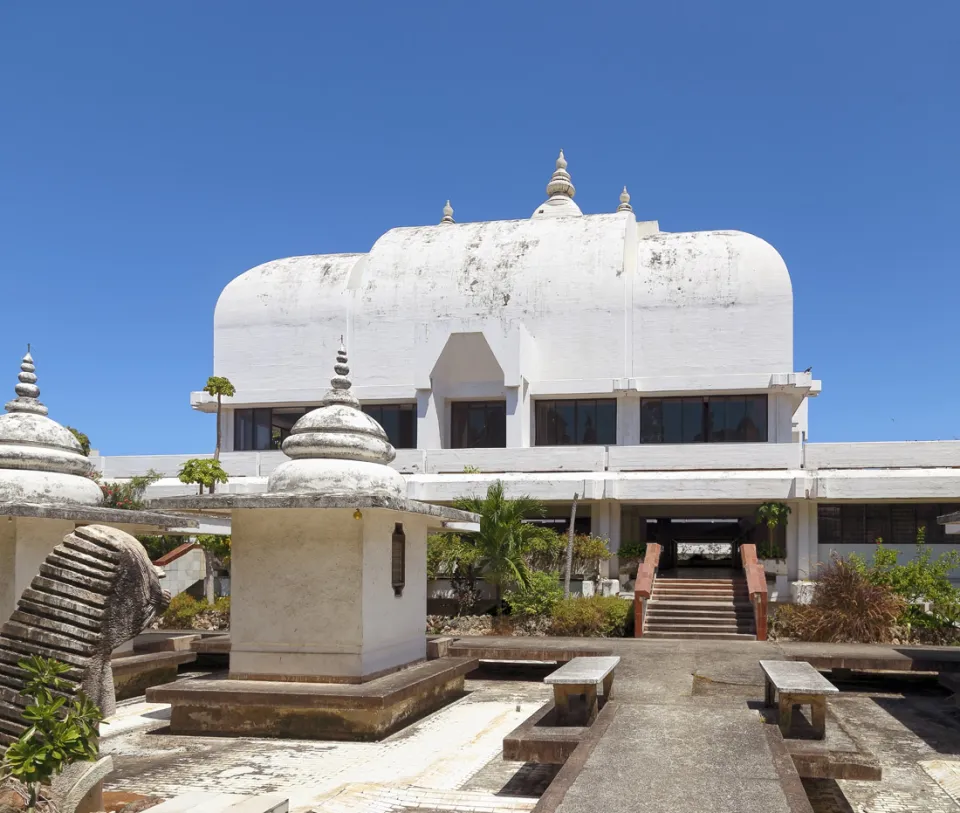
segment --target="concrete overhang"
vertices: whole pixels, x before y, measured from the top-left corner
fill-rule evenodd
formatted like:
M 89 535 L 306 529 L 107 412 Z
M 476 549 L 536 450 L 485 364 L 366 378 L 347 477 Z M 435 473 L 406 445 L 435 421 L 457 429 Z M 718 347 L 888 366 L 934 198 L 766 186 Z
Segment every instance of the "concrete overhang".
M 0 503 L 0 517 L 12 518 L 17 517 L 72 521 L 77 525 L 106 524 L 134 534 L 152 532 L 160 530 L 168 534 L 198 534 L 199 522 L 194 518 L 181 515 L 151 511 L 130 510 L 93 506 L 58 503 Z

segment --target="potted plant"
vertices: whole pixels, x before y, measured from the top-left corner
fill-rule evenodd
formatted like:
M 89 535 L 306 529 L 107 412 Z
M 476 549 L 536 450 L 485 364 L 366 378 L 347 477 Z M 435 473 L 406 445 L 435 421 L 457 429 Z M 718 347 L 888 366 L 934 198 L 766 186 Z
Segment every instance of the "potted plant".
M 783 502 L 765 502 L 757 510 L 756 517 L 759 524 L 765 525 L 767 529 L 767 539 L 758 546 L 757 554 L 763 565 L 766 574 L 776 576 L 787 576 L 787 568 L 785 551 L 780 548 L 775 537 L 776 530 L 782 525 L 786 525 L 791 509 Z

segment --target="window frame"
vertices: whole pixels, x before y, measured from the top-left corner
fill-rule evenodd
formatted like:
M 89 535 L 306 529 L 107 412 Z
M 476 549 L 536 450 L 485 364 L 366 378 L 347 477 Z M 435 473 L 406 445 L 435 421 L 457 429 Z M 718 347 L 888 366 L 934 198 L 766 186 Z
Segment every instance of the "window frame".
M 374 402 L 366 404 L 361 404 L 361 410 L 375 420 L 387 432 L 390 443 L 396 449 L 417 449 L 417 419 L 416 404 L 411 402 L 394 402 L 386 403 Z M 408 428 L 410 436 L 408 446 L 402 441 L 405 430 L 399 418 L 397 423 L 399 438 L 391 438 L 386 426 L 383 421 L 383 411 L 388 409 L 404 415 L 409 414 L 410 424 Z
M 506 399 L 484 399 L 482 400 L 459 400 L 450 402 L 450 439 L 449 448 L 454 449 L 487 448 L 507 448 L 506 437 Z M 469 414 L 471 410 L 481 409 L 484 411 L 484 434 L 489 437 L 491 423 L 489 419 L 490 410 L 496 409 L 501 410 L 503 418 L 503 430 L 502 444 L 469 445 L 469 441 L 466 445 L 460 445 L 457 430 L 458 413 L 462 411 L 466 413 L 464 426 L 469 436 Z
M 640 398 L 640 445 L 666 444 L 670 445 L 761 443 L 769 443 L 769 393 L 764 393 L 684 396 L 646 397 Z M 728 405 L 743 402 L 742 423 L 750 419 L 758 434 L 757 438 L 731 438 L 726 436 L 729 430 L 726 424 Z M 724 417 L 722 430 L 712 425 L 711 418 L 722 413 Z M 762 425 L 758 426 L 755 419 L 762 415 Z M 671 413 L 669 417 L 664 405 L 668 406 Z
M 536 400 L 534 404 L 534 445 L 546 447 L 553 446 L 602 446 L 617 445 L 617 412 L 618 404 L 616 398 L 546 398 Z M 561 442 L 557 434 L 557 407 L 561 404 L 573 408 L 573 418 L 572 422 L 573 438 L 567 442 Z M 588 405 L 594 410 L 596 441 L 591 443 L 579 441 L 580 409 Z M 612 427 L 607 427 L 606 433 L 601 433 L 599 416 L 601 406 L 613 408 Z M 601 439 L 601 434 L 609 434 L 612 428 L 612 439 L 608 440 Z M 550 412 L 554 413 L 553 424 L 551 427 Z M 551 440 L 551 429 L 553 436 Z

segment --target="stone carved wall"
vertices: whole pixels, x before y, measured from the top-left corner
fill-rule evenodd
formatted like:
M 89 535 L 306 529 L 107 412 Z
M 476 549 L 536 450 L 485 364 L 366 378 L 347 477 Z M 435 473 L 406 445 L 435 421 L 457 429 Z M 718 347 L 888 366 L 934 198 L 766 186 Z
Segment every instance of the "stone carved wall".
M 143 547 L 129 534 L 107 526 L 94 525 L 78 528 L 49 554 L 28 589 L 24 591 L 12 616 L 0 630 L 0 748 L 5 748 L 27 728 L 20 714 L 27 701 L 19 694 L 25 675 L 16 663 L 32 654 L 56 659 L 74 667 L 66 676 L 98 705 L 106 717 L 114 713 L 116 705 L 110 659 L 112 651 L 144 630 L 167 606 L 171 597 L 160 585 L 159 576 Z

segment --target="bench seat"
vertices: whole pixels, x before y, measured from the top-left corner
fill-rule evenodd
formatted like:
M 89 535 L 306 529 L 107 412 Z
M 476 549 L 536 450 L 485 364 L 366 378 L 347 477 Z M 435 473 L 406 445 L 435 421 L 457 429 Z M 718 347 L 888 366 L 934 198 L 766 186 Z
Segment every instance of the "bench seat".
M 827 694 L 836 694 L 840 691 L 808 663 L 800 661 L 781 661 L 763 660 L 759 662 L 765 677 L 765 705 L 769 707 L 778 706 L 780 731 L 785 739 L 789 737 L 792 721 L 792 712 L 795 705 L 811 705 L 812 724 L 818 739 L 825 739 L 826 699 Z
M 602 695 L 606 703 L 612 695 L 614 671 L 620 660 L 620 656 L 602 656 L 598 657 L 577 657 L 565 664 L 545 678 L 544 682 L 553 686 L 557 725 L 568 725 L 582 726 L 590 725 L 597 716 L 599 703 L 598 698 L 598 687 L 602 687 Z

